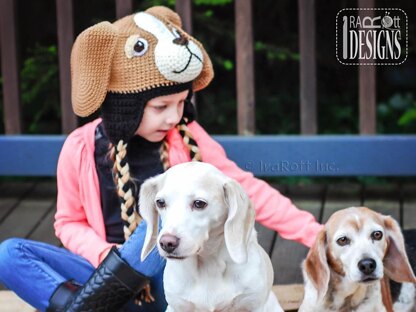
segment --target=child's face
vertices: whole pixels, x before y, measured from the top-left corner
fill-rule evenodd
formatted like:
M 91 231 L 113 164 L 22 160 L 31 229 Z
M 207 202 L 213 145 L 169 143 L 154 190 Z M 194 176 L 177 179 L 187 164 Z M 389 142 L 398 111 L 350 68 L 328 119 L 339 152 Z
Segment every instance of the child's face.
M 140 136 L 151 142 L 158 142 L 163 140 L 169 130 L 176 126 L 182 117 L 184 108 L 184 103 L 189 91 L 186 90 L 179 93 L 153 98 L 146 104 L 142 120 L 135 134 Z

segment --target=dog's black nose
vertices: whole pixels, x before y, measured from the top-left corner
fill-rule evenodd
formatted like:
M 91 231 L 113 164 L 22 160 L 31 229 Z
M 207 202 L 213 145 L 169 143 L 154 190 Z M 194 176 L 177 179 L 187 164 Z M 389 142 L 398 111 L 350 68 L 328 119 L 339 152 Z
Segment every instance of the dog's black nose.
M 358 262 L 358 267 L 361 272 L 367 275 L 373 273 L 376 268 L 376 261 L 370 258 L 366 258 L 361 260 Z
M 162 249 L 168 253 L 171 253 L 178 247 L 179 243 L 179 238 L 178 238 L 175 236 L 169 234 L 165 234 L 160 238 L 160 242 L 159 243 Z

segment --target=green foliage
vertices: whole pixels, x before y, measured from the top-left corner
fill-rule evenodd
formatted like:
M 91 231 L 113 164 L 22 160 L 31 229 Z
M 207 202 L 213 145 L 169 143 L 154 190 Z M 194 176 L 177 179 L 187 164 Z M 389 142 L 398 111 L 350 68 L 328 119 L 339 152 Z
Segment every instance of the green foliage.
M 290 60 L 299 61 L 300 57 L 299 53 L 290 51 L 290 49 L 289 48 L 277 47 L 276 45 L 270 44 L 260 41 L 256 41 L 254 45 L 254 51 L 257 53 L 264 53 L 267 57 L 268 60 L 272 61 L 276 60 L 277 61 L 283 61 Z
M 413 102 L 413 107 L 408 109 L 400 118 L 399 121 L 399 125 L 402 126 L 406 126 L 411 124 L 412 123 L 416 122 L 416 106 L 415 104 L 416 102 Z
M 56 46 L 46 47 L 38 45 L 30 52 L 31 56 L 24 60 L 22 69 L 20 74 L 21 78 L 21 98 L 23 109 L 23 119 L 27 129 L 25 132 L 32 133 L 59 133 L 60 123 L 60 109 L 58 67 L 57 50 Z
M 256 121 L 256 134 L 298 134 L 300 130 L 299 67 L 298 9 L 296 0 L 264 0 L 252 2 L 253 25 Z M 212 134 L 235 134 L 237 130 L 235 38 L 234 0 L 192 0 L 193 34 L 205 47 L 213 63 L 215 78 L 208 88 L 197 94 L 198 118 L 202 125 Z M 60 133 L 60 107 L 56 42 L 56 21 L 41 16 L 54 0 L 44 0 L 19 13 L 19 19 L 24 26 L 20 28 L 22 39 L 20 57 L 23 61 L 20 79 L 25 131 L 29 133 Z M 342 66 L 334 57 L 334 17 L 339 10 L 347 6 L 345 2 L 327 2 L 317 1 L 316 6 L 316 34 L 318 130 L 320 134 L 341 134 L 358 133 L 358 67 Z M 377 121 L 378 133 L 416 133 L 416 111 L 414 69 L 415 59 L 414 37 L 409 36 L 409 55 L 407 61 L 399 66 L 385 68 L 377 67 L 377 98 L 382 99 L 377 106 Z M 115 19 L 114 0 L 94 0 L 93 4 L 83 1 L 75 1 L 74 26 L 77 34 L 98 21 Z M 163 5 L 175 8 L 175 0 L 146 0 L 134 2 L 136 12 L 154 5 Z M 398 0 L 398 7 L 403 7 L 408 14 L 414 11 L 414 5 L 406 4 L 404 0 Z M 0 78 L 0 117 L 3 116 L 2 91 Z M 48 22 L 38 28 L 30 26 L 40 20 Z M 4 131 L 3 117 L 1 118 L 0 131 Z M 410 25 L 409 34 L 415 27 Z
M 379 121 L 378 124 L 378 131 L 381 133 L 416 133 L 416 101 L 412 93 L 408 92 L 409 93 L 395 93 L 385 102 L 379 103 L 377 111 Z

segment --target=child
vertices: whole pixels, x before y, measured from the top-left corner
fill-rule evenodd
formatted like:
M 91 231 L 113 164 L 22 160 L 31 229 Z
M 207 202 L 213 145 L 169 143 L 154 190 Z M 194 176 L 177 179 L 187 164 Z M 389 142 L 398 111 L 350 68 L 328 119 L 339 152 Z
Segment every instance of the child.
M 40 311 L 117 311 L 123 307 L 131 311 L 164 311 L 166 304 L 163 294 L 162 277 L 165 262 L 154 249 L 142 264 L 139 259 L 146 228 L 136 208 L 140 186 L 145 179 L 161 173 L 171 166 L 188 161 L 202 161 L 210 163 L 242 184 L 256 207 L 257 221 L 279 232 L 281 236 L 311 246 L 321 227 L 308 212 L 298 210 L 290 201 L 264 182 L 243 171 L 227 158 L 221 146 L 212 139 L 194 119 L 191 98 L 193 93 L 206 87 L 213 78 L 211 61 L 201 44 L 182 30 L 179 16 L 168 8 L 155 7 L 121 19 L 112 24 L 104 21 L 82 32 L 74 44 L 71 59 L 73 109 L 78 116 L 89 116 L 100 108 L 102 117 L 76 130 L 69 135 L 62 149 L 57 170 L 58 194 L 55 230 L 66 249 L 22 239 L 9 239 L 0 245 L 0 281 Z M 147 289 L 147 295 L 140 306 L 132 304 L 132 300 L 142 289 Z M 150 279 L 150 294 L 147 286 Z

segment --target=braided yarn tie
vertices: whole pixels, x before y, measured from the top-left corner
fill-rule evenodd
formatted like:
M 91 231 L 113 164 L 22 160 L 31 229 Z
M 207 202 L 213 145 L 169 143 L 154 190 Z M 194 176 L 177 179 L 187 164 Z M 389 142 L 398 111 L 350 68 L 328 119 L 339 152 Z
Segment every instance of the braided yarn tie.
M 115 163 L 117 175 L 117 183 L 118 195 L 121 201 L 121 217 L 123 221 L 123 228 L 125 239 L 127 240 L 137 227 L 141 220 L 140 216 L 138 214 L 134 209 L 135 205 L 135 200 L 134 191 L 136 187 L 131 178 L 129 165 L 126 158 L 127 154 L 127 144 L 120 140 L 116 146 L 116 150 Z
M 181 122 L 177 127 L 181 136 L 182 136 L 183 140 L 185 144 L 188 148 L 190 152 L 190 155 L 191 161 L 202 161 L 202 159 L 200 151 L 198 146 L 185 122 Z
M 168 150 L 169 152 L 169 146 L 165 139 L 160 148 L 160 159 L 163 166 L 164 171 L 166 171 L 170 166 L 169 159 L 169 155 Z

